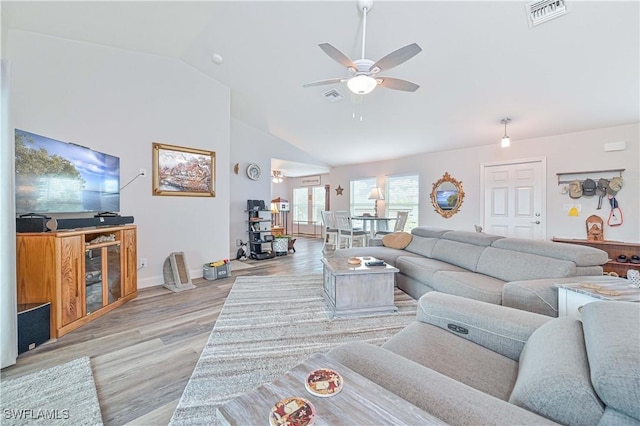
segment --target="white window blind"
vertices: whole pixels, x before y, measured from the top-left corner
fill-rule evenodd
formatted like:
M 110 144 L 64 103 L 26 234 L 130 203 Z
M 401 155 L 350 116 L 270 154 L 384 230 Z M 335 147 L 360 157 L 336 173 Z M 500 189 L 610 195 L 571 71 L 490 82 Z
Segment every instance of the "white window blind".
M 385 199 L 386 211 L 385 213 L 387 217 L 395 217 L 398 211 L 408 211 L 409 215 L 404 229 L 408 231 L 418 226 L 419 212 L 419 175 L 401 175 L 399 176 L 389 176 L 386 178 Z
M 364 213 L 375 214 L 375 200 L 369 200 L 368 198 L 371 192 L 371 189 L 376 186 L 376 178 L 366 178 L 368 179 L 354 180 L 350 181 L 350 203 L 351 215 L 356 216 L 360 216 Z
M 308 188 L 294 188 L 293 191 L 293 207 L 292 205 L 293 220 L 297 222 L 307 222 L 309 217 L 308 212 L 309 211 L 308 204 Z

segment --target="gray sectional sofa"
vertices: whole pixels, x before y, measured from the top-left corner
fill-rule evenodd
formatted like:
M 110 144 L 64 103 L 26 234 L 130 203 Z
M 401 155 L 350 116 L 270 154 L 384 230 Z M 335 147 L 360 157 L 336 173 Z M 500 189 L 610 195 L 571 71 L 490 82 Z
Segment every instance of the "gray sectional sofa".
M 419 299 L 417 319 L 380 347 L 362 342 L 347 343 L 331 350 L 328 355 L 356 372 L 449 424 L 456 425 L 532 425 L 557 423 L 571 425 L 640 425 L 640 303 L 599 301 L 587 304 L 582 308 L 582 321 L 570 317 L 554 318 L 438 292 L 431 292 Z
M 595 279 L 602 276 L 602 265 L 608 261 L 608 254 L 601 250 L 584 246 L 497 236 L 483 233 L 457 231 L 427 227 L 418 227 L 411 230 L 412 240 L 406 248 L 400 249 L 381 246 L 352 248 L 335 251 L 334 257 L 371 256 L 381 259 L 399 269 L 396 279 L 396 286 L 417 299 L 431 290 L 465 297 L 491 303 L 519 308 L 550 316 L 557 316 L 557 296 L 552 287 L 553 282 L 574 282 L 585 276 Z M 553 281 L 541 283 L 542 279 L 553 279 Z

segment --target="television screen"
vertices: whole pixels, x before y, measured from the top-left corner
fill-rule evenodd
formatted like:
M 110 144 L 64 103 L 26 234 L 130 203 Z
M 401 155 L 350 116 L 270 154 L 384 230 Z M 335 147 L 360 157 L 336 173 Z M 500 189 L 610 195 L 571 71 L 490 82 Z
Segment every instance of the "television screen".
M 15 133 L 16 210 L 17 214 L 38 213 L 120 212 L 119 197 L 120 171 L 118 157 L 95 151 L 79 145 L 59 141 L 17 129 Z
M 443 210 L 452 210 L 457 204 L 458 198 L 458 194 L 457 190 L 441 190 L 436 192 L 436 200 L 439 207 Z

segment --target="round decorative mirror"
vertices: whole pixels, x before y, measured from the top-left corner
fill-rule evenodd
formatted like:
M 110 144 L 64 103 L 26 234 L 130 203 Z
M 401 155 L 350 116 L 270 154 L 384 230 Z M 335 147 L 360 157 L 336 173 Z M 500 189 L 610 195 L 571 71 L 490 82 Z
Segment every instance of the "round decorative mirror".
M 431 194 L 431 200 L 434 207 L 435 211 L 445 218 L 449 218 L 458 212 L 463 201 L 464 197 L 464 192 L 462 187 L 462 183 L 449 175 L 446 171 L 442 178 L 433 184 L 433 188 Z

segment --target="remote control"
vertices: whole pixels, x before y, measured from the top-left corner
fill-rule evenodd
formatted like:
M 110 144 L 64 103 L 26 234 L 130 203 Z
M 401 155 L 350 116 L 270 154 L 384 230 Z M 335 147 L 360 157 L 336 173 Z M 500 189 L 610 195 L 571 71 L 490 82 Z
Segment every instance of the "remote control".
M 365 263 L 367 267 L 368 266 L 385 266 L 385 262 L 381 260 L 377 260 L 379 261 L 370 261 Z

